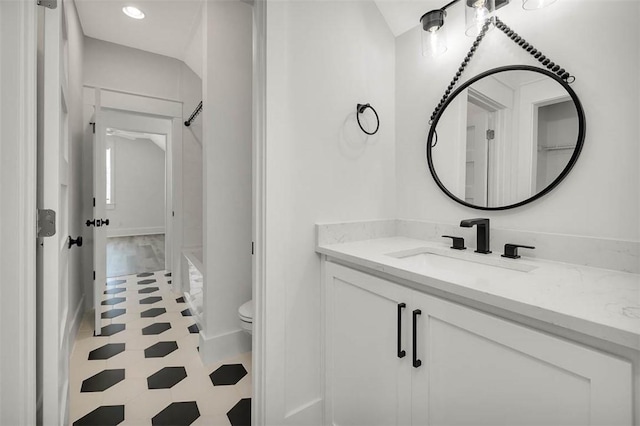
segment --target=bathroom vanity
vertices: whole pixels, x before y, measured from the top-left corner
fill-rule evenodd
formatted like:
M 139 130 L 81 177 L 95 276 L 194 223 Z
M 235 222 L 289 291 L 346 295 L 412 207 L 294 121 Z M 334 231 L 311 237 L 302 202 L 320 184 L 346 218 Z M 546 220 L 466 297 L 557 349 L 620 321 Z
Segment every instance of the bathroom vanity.
M 638 423 L 638 372 L 640 352 L 640 275 L 528 258 L 514 260 L 501 258 L 499 253 L 485 254 L 453 250 L 444 244 L 402 237 L 392 237 L 333 244 L 319 244 L 315 250 L 322 255 L 324 296 L 325 404 L 325 424 L 398 425 L 630 425 Z

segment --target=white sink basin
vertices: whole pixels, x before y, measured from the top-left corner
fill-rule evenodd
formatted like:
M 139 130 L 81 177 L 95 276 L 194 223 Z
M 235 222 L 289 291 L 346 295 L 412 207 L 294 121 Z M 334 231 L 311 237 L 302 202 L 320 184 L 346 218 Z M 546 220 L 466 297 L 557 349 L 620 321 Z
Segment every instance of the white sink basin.
M 519 259 L 509 259 L 503 258 L 490 254 L 489 255 L 465 251 L 461 251 L 450 249 L 443 249 L 428 247 L 422 247 L 414 249 L 392 253 L 386 255 L 392 257 L 402 260 L 408 267 L 427 268 L 443 268 L 464 271 L 465 267 L 469 267 L 469 262 L 495 268 L 506 269 L 526 273 L 536 270 L 537 266 L 524 262 Z

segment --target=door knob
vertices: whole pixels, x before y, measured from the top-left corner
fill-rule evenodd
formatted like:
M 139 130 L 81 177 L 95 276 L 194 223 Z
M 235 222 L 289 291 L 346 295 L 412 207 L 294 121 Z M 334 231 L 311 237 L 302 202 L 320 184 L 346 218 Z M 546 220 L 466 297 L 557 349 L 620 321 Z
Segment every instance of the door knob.
M 103 220 L 104 219 L 99 219 L 100 223 L 101 222 L 99 226 L 109 226 L 110 219 L 109 221 L 109 219 Z
M 70 250 L 75 243 L 78 247 L 81 247 L 83 245 L 83 241 L 82 236 L 80 236 L 76 239 L 75 240 L 70 236 L 69 235 L 68 243 L 68 247 Z
M 96 221 L 95 219 L 93 220 L 87 220 L 85 223 L 87 227 L 91 226 L 95 226 L 96 225 Z

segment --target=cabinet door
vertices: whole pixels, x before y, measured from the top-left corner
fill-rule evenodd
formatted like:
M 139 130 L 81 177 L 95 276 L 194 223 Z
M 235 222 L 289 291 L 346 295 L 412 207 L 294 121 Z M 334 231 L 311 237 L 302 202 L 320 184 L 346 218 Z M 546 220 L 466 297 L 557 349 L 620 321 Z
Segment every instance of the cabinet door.
M 388 425 L 410 424 L 410 379 L 408 333 L 410 327 L 407 302 L 402 296 L 410 294 L 407 290 L 393 283 L 328 262 L 325 265 L 326 306 L 325 311 L 326 384 L 325 393 L 325 423 L 335 425 Z M 400 345 L 407 355 L 398 357 L 398 306 L 401 302 L 407 304 L 406 308 L 399 308 L 402 329 Z
M 417 321 L 418 353 L 423 365 L 412 370 L 412 424 L 428 425 L 538 425 L 630 425 L 632 421 L 632 371 L 630 363 L 563 339 L 551 336 L 481 312 L 419 293 L 412 304 L 420 307 L 422 312 Z

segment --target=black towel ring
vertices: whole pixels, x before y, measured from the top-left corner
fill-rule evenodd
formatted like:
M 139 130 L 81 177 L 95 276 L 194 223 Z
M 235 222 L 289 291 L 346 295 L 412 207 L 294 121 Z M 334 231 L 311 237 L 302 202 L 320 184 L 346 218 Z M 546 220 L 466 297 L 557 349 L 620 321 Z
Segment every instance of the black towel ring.
M 368 103 L 366 104 L 357 104 L 357 111 L 356 115 L 358 124 L 362 131 L 368 135 L 373 135 L 377 132 L 379 128 L 380 122 L 378 115 L 375 109 Z M 367 132 L 362 126 L 359 119 L 359 114 L 363 113 L 367 108 L 370 108 L 374 113 L 376 117 L 377 123 L 375 130 L 372 132 Z

